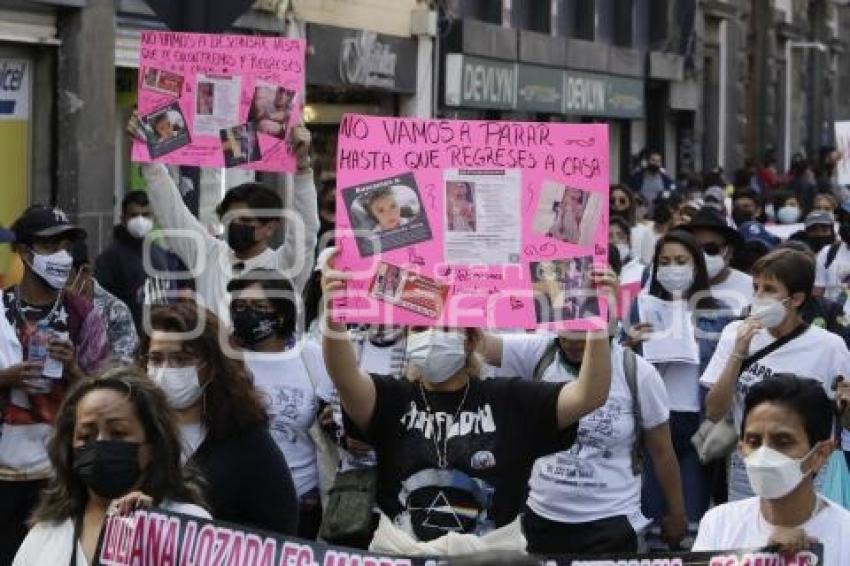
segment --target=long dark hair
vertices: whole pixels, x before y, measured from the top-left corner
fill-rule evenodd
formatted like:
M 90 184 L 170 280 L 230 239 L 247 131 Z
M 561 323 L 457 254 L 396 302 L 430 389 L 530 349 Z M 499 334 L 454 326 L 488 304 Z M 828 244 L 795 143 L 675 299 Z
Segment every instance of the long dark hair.
M 611 217 L 619 217 L 624 219 L 630 227 L 634 227 L 637 222 L 637 202 L 635 194 L 630 188 L 623 184 L 611 185 L 609 189 L 609 199 L 616 190 L 625 194 L 629 203 L 629 208 L 623 213 L 615 213 L 609 202 L 609 212 Z
M 174 413 L 169 407 L 164 394 L 138 368 L 122 367 L 110 370 L 98 377 L 82 380 L 68 392 L 57 414 L 55 431 L 48 445 L 48 454 L 54 473 L 30 519 L 32 524 L 47 521 L 61 521 L 82 515 L 88 500 L 88 489 L 73 471 L 73 442 L 78 404 L 89 392 L 107 389 L 124 394 L 132 405 L 144 429 L 146 441 L 151 449 L 151 462 L 142 474 L 139 489 L 159 504 L 165 499 L 202 505 L 199 477 L 191 465 L 183 466 L 181 462 L 181 446 Z
M 154 307 L 150 312 L 151 330 L 185 334 L 190 337 L 183 341 L 183 347 L 204 363 L 199 371 L 208 381 L 204 390 L 202 420 L 211 439 L 220 439 L 235 436 L 259 427 L 268 427 L 269 418 L 261 397 L 254 387 L 250 372 L 241 361 L 225 354 L 219 341 L 223 337 L 219 333 L 220 323 L 215 314 L 191 302 L 180 302 L 172 304 Z M 144 336 L 141 351 L 147 355 L 150 345 L 150 337 Z
M 710 295 L 709 279 L 703 253 L 696 239 L 690 233 L 680 230 L 674 230 L 658 238 L 652 262 L 652 272 L 650 281 L 649 294 L 666 301 L 672 300 L 671 294 L 658 282 L 657 275 L 659 267 L 659 257 L 665 244 L 672 243 L 681 245 L 687 249 L 694 262 L 694 279 L 692 285 L 682 297 L 689 301 L 694 294 L 699 296 L 696 307 L 702 309 L 709 309 L 720 308 L 720 303 Z

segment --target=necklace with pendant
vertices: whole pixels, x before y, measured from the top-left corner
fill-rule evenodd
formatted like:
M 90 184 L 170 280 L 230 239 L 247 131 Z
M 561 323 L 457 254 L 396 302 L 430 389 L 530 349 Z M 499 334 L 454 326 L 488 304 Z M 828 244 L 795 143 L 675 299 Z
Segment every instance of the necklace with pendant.
M 470 388 L 470 381 L 468 377 L 465 387 L 463 395 L 452 420 L 446 426 L 443 436 L 442 451 L 437 436 L 437 422 L 436 415 L 433 411 L 429 403 L 423 386 L 421 380 L 419 382 L 419 390 L 429 416 L 429 420 L 433 423 L 433 432 L 431 437 L 437 458 L 437 466 L 440 470 L 448 468 L 448 445 L 449 429 L 452 423 L 458 423 L 459 416 L 467 398 Z

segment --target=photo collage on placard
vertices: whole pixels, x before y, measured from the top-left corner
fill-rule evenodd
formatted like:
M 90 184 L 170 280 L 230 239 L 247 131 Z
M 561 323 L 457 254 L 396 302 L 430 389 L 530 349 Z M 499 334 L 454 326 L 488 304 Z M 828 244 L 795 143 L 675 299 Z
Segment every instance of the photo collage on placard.
M 590 278 L 595 258 L 591 256 L 549 260 L 530 263 L 530 273 L 534 296 L 536 319 L 537 323 L 549 323 L 576 320 L 600 315 L 599 300 Z
M 369 287 L 370 295 L 383 301 L 433 319 L 439 318 L 449 292 L 449 286 L 435 280 L 385 262 L 381 262 L 378 267 Z
M 589 246 L 593 244 L 596 230 L 596 224 L 602 211 L 602 199 L 599 194 L 572 187 L 553 181 L 544 181 L 541 187 L 540 196 L 532 225 L 532 232 L 563 242 L 580 246 Z
M 242 96 L 242 80 L 241 76 L 198 74 L 195 86 L 191 129 L 179 101 L 185 88 L 183 75 L 150 67 L 141 72 L 142 88 L 173 98 L 157 109 L 142 116 L 141 121 L 151 158 L 161 157 L 191 143 L 193 135 L 219 138 L 225 167 L 233 167 L 263 160 L 260 136 L 266 135 L 287 143 L 291 140 L 291 122 L 298 96 L 297 91 L 267 82 L 256 82 L 246 118 L 240 117 L 240 103 Z

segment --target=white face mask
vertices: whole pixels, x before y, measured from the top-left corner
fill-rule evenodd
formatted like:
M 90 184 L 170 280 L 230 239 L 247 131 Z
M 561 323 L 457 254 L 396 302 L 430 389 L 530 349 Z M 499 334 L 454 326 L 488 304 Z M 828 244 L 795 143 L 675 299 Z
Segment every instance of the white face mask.
M 465 349 L 465 337 L 457 333 L 432 330 L 409 335 L 406 346 L 406 353 L 409 365 L 416 368 L 424 379 L 435 384 L 443 383 L 465 366 L 467 357 Z
M 715 255 L 704 254 L 708 277 L 712 279 L 721 273 L 726 266 L 725 260 L 721 254 Z
M 191 366 L 182 368 L 160 367 L 153 367 L 148 365 L 148 375 L 164 392 L 169 404 L 173 409 L 182 410 L 190 407 L 196 403 L 201 396 L 204 388 L 200 385 L 197 367 Z
M 793 224 L 799 221 L 800 215 L 800 209 L 794 206 L 783 206 L 777 211 L 776 216 L 777 221 L 781 224 Z
M 154 223 L 150 218 L 144 216 L 138 215 L 131 218 L 127 223 L 127 231 L 133 236 L 139 239 L 144 238 L 153 229 Z
M 44 280 L 48 285 L 54 289 L 62 289 L 66 284 L 73 265 L 73 258 L 66 250 L 61 250 L 52 254 L 39 254 L 34 252 L 31 266 L 32 270 Z
M 631 254 L 631 249 L 629 244 L 623 243 L 618 243 L 615 245 L 620 257 L 621 262 L 626 262 L 630 258 Z
M 670 293 L 676 294 L 685 292 L 691 287 L 694 277 L 693 265 L 669 265 L 667 266 L 659 266 L 657 273 L 657 280 L 662 287 Z
M 815 449 L 811 451 L 802 458 L 796 459 L 790 457 L 765 445 L 763 445 L 748 456 L 745 460 L 746 471 L 751 485 L 755 494 L 765 499 L 778 499 L 784 497 L 793 491 L 809 473 L 802 473 L 802 463 Z
M 752 300 L 750 315 L 758 320 L 765 328 L 770 329 L 777 327 L 783 322 L 787 314 L 787 310 L 784 304 L 788 299 L 780 300 L 770 297 L 761 298 L 757 297 Z

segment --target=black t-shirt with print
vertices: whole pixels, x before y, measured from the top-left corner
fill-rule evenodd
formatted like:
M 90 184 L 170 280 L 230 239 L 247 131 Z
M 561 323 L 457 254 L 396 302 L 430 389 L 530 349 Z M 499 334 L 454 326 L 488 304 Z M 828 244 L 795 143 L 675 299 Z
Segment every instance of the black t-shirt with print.
M 372 375 L 376 390 L 376 407 L 369 429 L 362 437 L 374 447 L 378 456 L 377 504 L 400 527 L 425 542 L 452 532 L 482 534 L 511 522 L 518 514 L 524 501 L 532 465 L 538 457 L 568 449 L 576 439 L 576 425 L 559 432 L 557 425 L 557 399 L 563 384 L 530 382 L 517 379 L 472 380 L 457 423 L 453 422 L 465 390 L 440 393 L 423 391 L 419 384 L 384 376 Z M 444 433 L 448 430 L 447 469 L 439 469 L 437 451 L 443 452 Z M 423 392 L 434 415 L 430 413 L 423 398 Z M 346 418 L 346 426 L 353 431 L 354 425 Z

